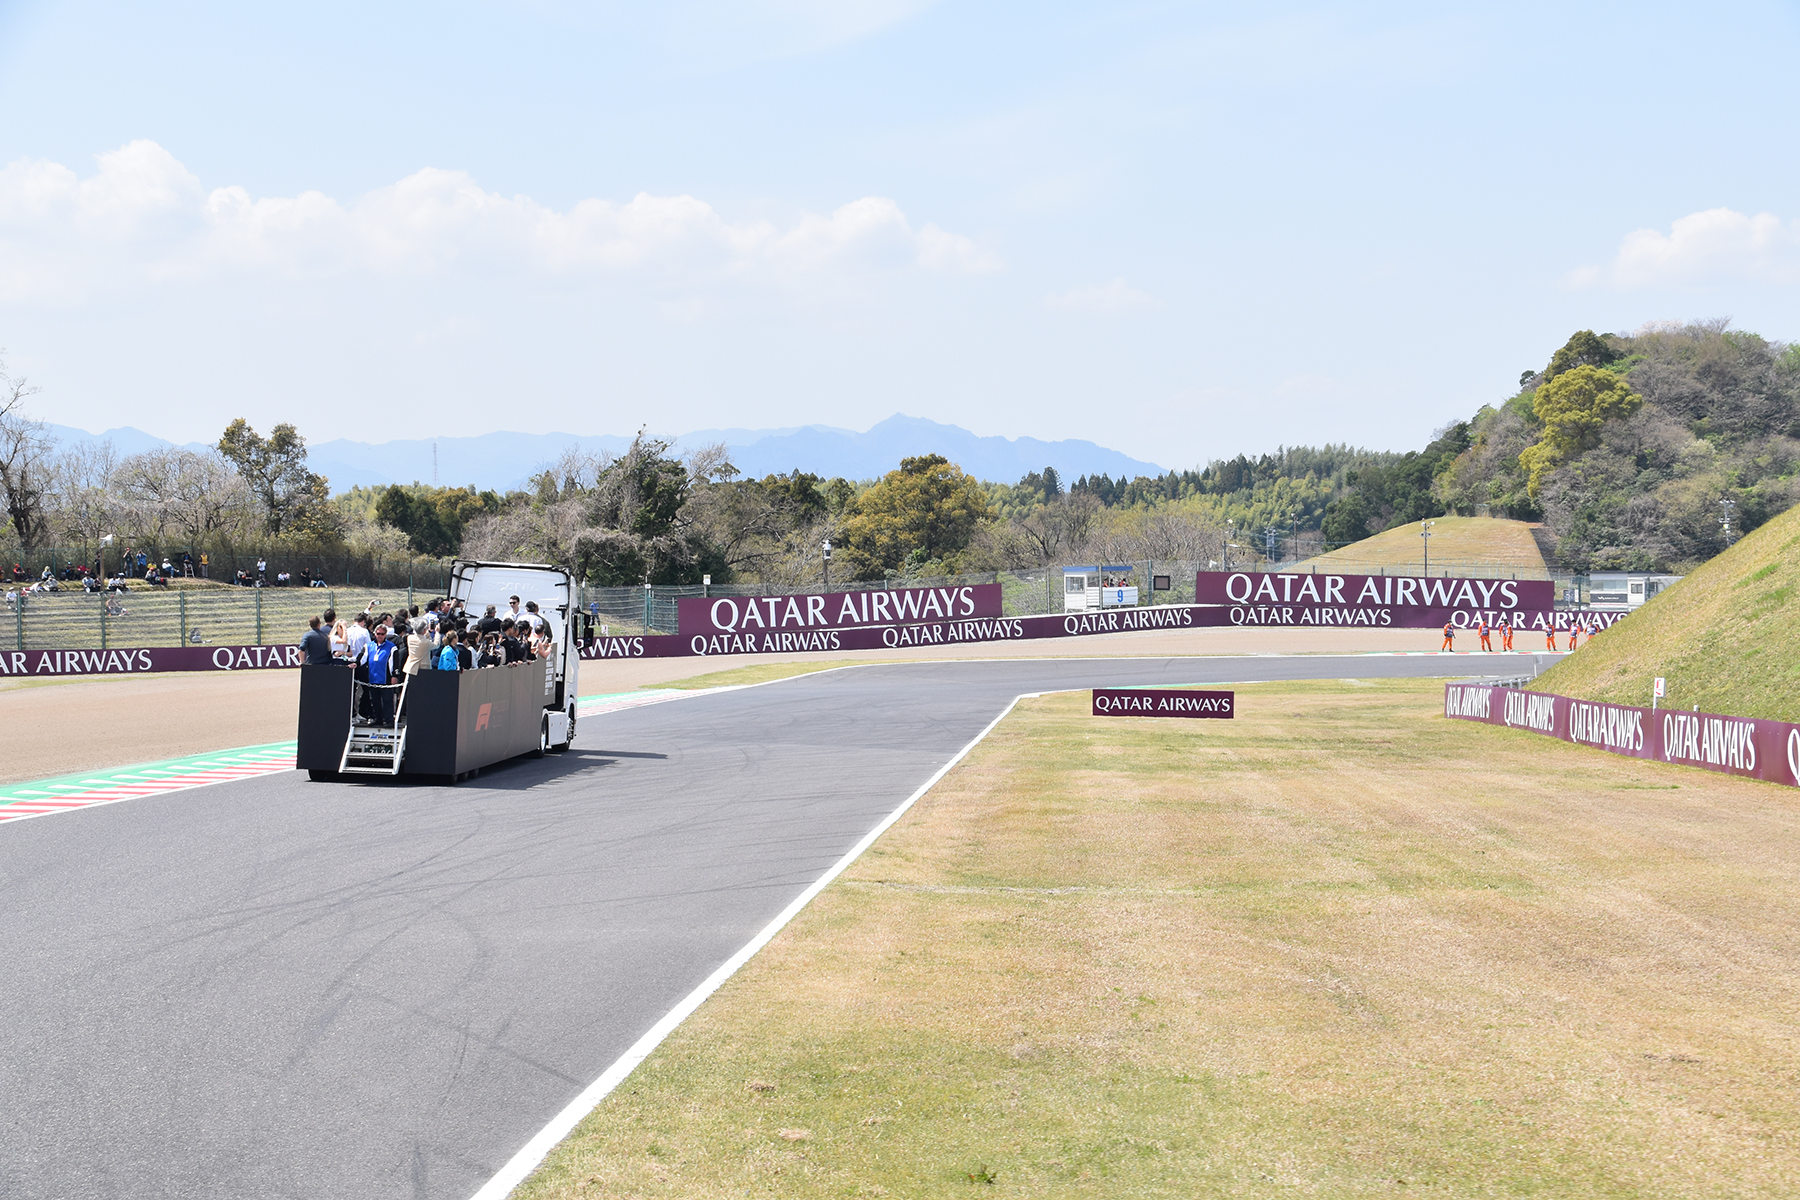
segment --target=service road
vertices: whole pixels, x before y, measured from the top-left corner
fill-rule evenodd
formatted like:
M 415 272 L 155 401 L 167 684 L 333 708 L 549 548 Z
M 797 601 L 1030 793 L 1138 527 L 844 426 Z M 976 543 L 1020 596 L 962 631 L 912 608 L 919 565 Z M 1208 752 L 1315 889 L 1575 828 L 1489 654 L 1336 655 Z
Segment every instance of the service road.
M 1269 657 L 970 661 L 860 667 L 611 714 L 585 722 L 573 753 L 503 765 L 460 787 L 313 784 L 296 772 L 0 826 L 0 1195 L 13 1200 L 294 1197 L 303 1200 L 415 1197 L 464 1200 L 664 1013 L 758 931 L 1021 693 L 1083 687 L 1466 673 L 1472 662 L 1428 657 Z

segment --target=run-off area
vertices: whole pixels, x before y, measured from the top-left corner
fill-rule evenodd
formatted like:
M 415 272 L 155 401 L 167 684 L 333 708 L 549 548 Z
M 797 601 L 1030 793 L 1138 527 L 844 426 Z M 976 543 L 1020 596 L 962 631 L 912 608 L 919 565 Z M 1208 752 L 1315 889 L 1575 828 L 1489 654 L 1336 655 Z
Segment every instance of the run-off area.
M 1436 1195 L 1790 1195 L 1800 1183 L 1790 1062 L 1798 1020 L 1792 947 L 1800 944 L 1800 838 L 1788 789 L 1609 755 L 1524 733 L 1445 720 L 1437 681 L 1240 684 L 1234 722 L 1092 719 L 1085 691 L 1029 699 L 658 1050 L 520 1190 L 522 1197 L 950 1194 L 974 1186 L 1016 1195 Z

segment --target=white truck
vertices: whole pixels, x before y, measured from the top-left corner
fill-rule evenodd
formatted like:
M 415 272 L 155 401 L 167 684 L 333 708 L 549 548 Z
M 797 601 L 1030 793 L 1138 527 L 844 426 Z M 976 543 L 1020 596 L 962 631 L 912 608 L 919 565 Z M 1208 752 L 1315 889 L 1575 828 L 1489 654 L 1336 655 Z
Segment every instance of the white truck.
M 466 612 L 478 621 L 490 604 L 502 618 L 510 613 L 510 597 L 519 596 L 521 612 L 526 601 L 536 601 L 540 616 L 549 623 L 555 648 L 545 683 L 543 743 L 553 750 L 566 751 L 575 738 L 581 641 L 591 635 L 591 619 L 579 611 L 575 582 L 567 570 L 546 565 L 456 560 L 451 567 L 450 596 L 463 602 Z
M 548 658 L 474 671 L 420 671 L 384 685 L 371 685 L 346 661 L 302 666 L 296 765 L 317 781 L 367 775 L 434 777 L 453 782 L 472 776 L 483 767 L 520 755 L 568 750 L 575 736 L 581 642 L 592 635 L 592 619 L 578 610 L 575 582 L 567 571 L 547 565 L 458 560 L 452 565 L 450 593 L 477 623 L 491 604 L 499 616 L 511 613 L 511 597 L 534 603 L 550 631 L 552 651 Z

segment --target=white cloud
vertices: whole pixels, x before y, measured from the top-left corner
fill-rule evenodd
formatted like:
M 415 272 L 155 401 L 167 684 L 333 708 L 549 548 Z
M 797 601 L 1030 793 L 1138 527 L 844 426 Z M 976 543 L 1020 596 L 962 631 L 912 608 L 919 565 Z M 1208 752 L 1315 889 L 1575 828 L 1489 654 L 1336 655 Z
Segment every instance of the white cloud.
M 1077 287 L 1063 293 L 1053 293 L 1045 297 L 1045 306 L 1057 310 L 1078 312 L 1107 313 L 1149 306 L 1153 299 L 1147 294 L 1131 287 L 1120 277 L 1107 283 L 1088 287 Z
M 140 140 L 98 158 L 98 172 L 84 180 L 59 163 L 19 161 L 0 171 L 0 300 L 70 299 L 100 288 L 237 272 L 296 278 L 367 272 L 420 278 L 472 272 L 575 277 L 637 272 L 677 286 L 699 286 L 730 279 L 802 286 L 821 278 L 901 271 L 972 273 L 999 269 L 998 260 L 970 239 L 928 224 L 916 229 L 893 199 L 865 196 L 824 215 L 806 214 L 785 231 L 766 221 L 731 222 L 699 198 L 642 194 L 624 203 L 586 198 L 564 211 L 485 190 L 464 172 L 427 168 L 346 204 L 313 190 L 294 197 L 252 197 L 242 186 L 207 189 L 156 142 Z
M 1626 235 L 1611 265 L 1587 266 L 1570 273 L 1566 281 L 1576 287 L 1602 285 L 1624 288 L 1741 283 L 1786 284 L 1800 281 L 1800 220 L 1785 222 L 1768 212 L 1749 216 L 1724 207 L 1687 215 L 1674 221 L 1668 234 L 1652 229 L 1641 229 Z

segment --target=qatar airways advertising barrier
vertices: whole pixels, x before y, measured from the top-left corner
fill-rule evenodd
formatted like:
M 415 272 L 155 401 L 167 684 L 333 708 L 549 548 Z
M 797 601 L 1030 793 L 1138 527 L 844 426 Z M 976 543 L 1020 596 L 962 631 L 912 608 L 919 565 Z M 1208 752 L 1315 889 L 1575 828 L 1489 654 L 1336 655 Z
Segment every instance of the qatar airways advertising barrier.
M 867 590 L 837 593 L 780 596 L 684 598 L 677 601 L 678 635 L 741 635 L 750 637 L 768 634 L 796 633 L 1002 617 L 1003 611 L 1002 586 L 995 583 L 965 586 Z
M 1374 576 L 1303 572 L 1202 572 L 1196 577 L 1196 602 L 1223 608 L 1224 620 L 1207 624 L 1416 628 L 1477 626 L 1484 618 L 1492 625 L 1504 619 L 1516 629 L 1563 628 L 1554 609 L 1555 585 L 1547 580 L 1485 579 L 1391 575 Z
M 1800 724 L 1673 710 L 1656 710 L 1580 700 L 1555 694 L 1478 684 L 1450 684 L 1445 689 L 1445 716 L 1520 729 L 1626 756 L 1692 766 L 1723 773 L 1800 786 Z
M 250 670 L 300 667 L 303 658 L 297 645 L 277 646 L 192 646 L 106 649 L 0 650 L 0 677 L 35 677 Z

